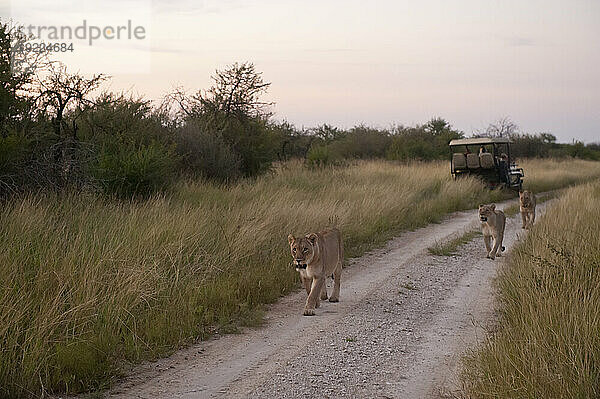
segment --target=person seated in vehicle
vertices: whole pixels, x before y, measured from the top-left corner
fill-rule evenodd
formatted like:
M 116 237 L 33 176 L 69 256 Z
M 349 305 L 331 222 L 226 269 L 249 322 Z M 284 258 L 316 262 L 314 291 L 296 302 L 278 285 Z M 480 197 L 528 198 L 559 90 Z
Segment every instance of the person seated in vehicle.
M 508 161 L 508 157 L 505 153 L 501 153 L 501 154 L 498 160 L 498 164 L 500 169 L 503 180 L 508 179 L 509 169 Z

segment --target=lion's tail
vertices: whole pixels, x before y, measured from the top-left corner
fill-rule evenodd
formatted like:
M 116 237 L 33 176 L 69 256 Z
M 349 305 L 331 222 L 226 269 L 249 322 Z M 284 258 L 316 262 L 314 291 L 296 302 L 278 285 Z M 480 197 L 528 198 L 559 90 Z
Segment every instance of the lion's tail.
M 340 262 L 343 268 L 344 258 L 344 248 L 343 237 L 340 231 L 339 249 Z
M 338 254 L 338 260 L 341 267 L 343 268 L 344 258 L 344 247 L 343 240 L 341 232 L 339 232 Z M 335 277 L 333 273 L 331 276 L 335 281 Z

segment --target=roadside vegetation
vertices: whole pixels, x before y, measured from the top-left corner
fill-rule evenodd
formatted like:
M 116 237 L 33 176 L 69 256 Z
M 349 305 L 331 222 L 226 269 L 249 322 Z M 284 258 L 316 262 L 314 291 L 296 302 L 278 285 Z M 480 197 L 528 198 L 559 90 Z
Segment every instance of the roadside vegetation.
M 129 363 L 163 355 L 178 347 L 210 335 L 214 330 L 233 331 L 239 325 L 256 323 L 260 318 L 260 304 L 272 302 L 298 285 L 285 237 L 290 233 L 301 234 L 320 229 L 334 220 L 344 233 L 347 256 L 358 256 L 402 231 L 435 222 L 449 212 L 476 207 L 478 203 L 496 201 L 509 197 L 504 191 L 487 191 L 479 181 L 471 178 L 451 180 L 446 162 L 399 164 L 382 161 L 362 161 L 345 167 L 307 168 L 300 161 L 281 164 L 272 174 L 226 186 L 199 180 L 179 181 L 168 195 L 155 195 L 145 200 L 127 201 L 92 193 L 37 193 L 7 200 L 0 210 L 0 339 L 4 346 L 0 356 L 1 397 L 37 396 L 45 392 L 76 392 L 104 387 Z M 583 166 L 600 176 L 600 162 L 572 161 L 563 166 Z M 535 166 L 546 169 L 542 161 Z M 525 163 L 526 170 L 535 171 Z
M 212 86 L 205 90 L 175 89 L 160 105 L 127 94 L 100 91 L 106 75 L 85 77 L 45 58 L 43 53 L 22 61 L 28 68 L 10 68 L 11 46 L 14 40 L 27 40 L 13 27 L 0 21 L 0 277 L 0 397 L 37 397 L 52 393 L 73 393 L 105 387 L 131 363 L 160 356 L 217 331 L 234 331 L 238 326 L 260 322 L 260 304 L 272 302 L 297 286 L 297 273 L 290 265 L 286 236 L 314 231 L 334 222 L 343 230 L 347 256 L 358 256 L 402 231 L 440 220 L 447 213 L 510 197 L 505 191 L 489 191 L 475 178 L 451 180 L 447 159 L 447 141 L 465 135 L 440 117 L 418 126 L 381 129 L 359 126 L 345 130 L 326 125 L 304 130 L 272 118 L 269 101 L 262 100 L 270 85 L 251 63 L 235 63 L 215 72 Z M 563 159 L 524 160 L 527 183 L 536 193 L 600 178 L 600 163 L 578 158 L 595 159 L 595 146 L 584 146 L 585 151 L 569 153 L 570 145 L 555 144 L 550 136 L 543 136 L 547 147 Z
M 591 398 L 600 396 L 600 319 L 598 311 L 600 304 L 599 288 L 600 284 L 600 221 L 600 184 L 595 182 L 566 190 L 560 197 L 534 225 L 525 239 L 517 245 L 499 275 L 497 282 L 499 301 L 499 325 L 482 346 L 471 353 L 465 360 L 463 371 L 464 398 Z

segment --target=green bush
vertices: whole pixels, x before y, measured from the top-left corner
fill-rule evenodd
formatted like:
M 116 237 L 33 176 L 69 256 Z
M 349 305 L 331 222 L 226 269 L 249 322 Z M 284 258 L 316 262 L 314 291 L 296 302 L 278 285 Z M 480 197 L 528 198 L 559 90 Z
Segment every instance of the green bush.
M 177 152 L 180 157 L 180 163 L 183 169 L 189 174 L 193 176 L 201 176 L 205 178 L 221 181 L 226 181 L 238 178 L 241 174 L 241 159 L 225 141 L 219 133 L 193 122 L 188 122 L 187 124 L 176 131 Z
M 235 116 L 230 116 L 221 126 L 220 131 L 224 140 L 235 152 L 241 161 L 241 170 L 243 175 L 248 177 L 260 175 L 270 169 L 273 161 L 277 159 L 277 150 L 280 146 L 279 138 L 276 132 L 269 128 L 267 121 L 259 118 L 239 118 Z
M 38 122 L 36 129 L 28 134 L 10 132 L 6 137 L 0 137 L 0 196 L 12 193 L 20 193 L 28 191 L 57 191 L 66 188 L 78 189 L 87 186 L 94 185 L 88 172 L 90 162 L 96 158 L 94 146 L 89 143 L 76 140 L 70 137 L 58 137 L 50 130 L 45 129 L 43 122 Z
M 387 152 L 387 158 L 393 160 L 404 160 L 404 161 L 413 159 L 426 160 L 435 159 L 437 154 L 435 154 L 433 144 L 424 138 L 400 136 L 393 139 L 392 143 Z
M 351 159 L 368 159 L 381 158 L 385 157 L 387 149 L 390 145 L 392 140 L 389 132 L 385 130 L 381 130 L 360 125 L 353 128 L 349 131 L 339 140 L 329 144 L 335 153 L 340 154 L 341 157 Z
M 17 189 L 18 181 L 22 181 L 19 165 L 20 166 L 26 158 L 29 151 L 29 142 L 25 137 L 14 134 L 3 137 L 0 136 L 0 197 L 5 195 Z
M 306 157 L 306 161 L 309 166 L 324 166 L 337 164 L 343 159 L 340 155 L 335 153 L 330 146 L 321 144 L 322 145 L 313 145 L 310 149 Z
M 10 172 L 16 170 L 16 165 L 23 161 L 29 152 L 30 143 L 24 136 L 16 134 L 12 134 L 5 137 L 0 136 L 0 173 Z
M 593 143 L 586 145 L 580 141 L 576 141 L 570 144 L 556 143 L 556 137 L 548 133 L 542 133 L 538 134 L 514 134 L 510 136 L 512 142 L 511 151 L 512 155 L 519 158 L 568 158 L 566 157 L 593 160 L 600 160 L 600 147 Z
M 150 101 L 140 98 L 128 97 L 122 94 L 104 93 L 94 103 L 84 110 L 81 120 L 77 120 L 79 140 L 88 141 L 100 146 L 116 143 L 135 146 L 141 144 L 148 145 L 153 142 L 157 142 L 168 145 L 173 143 L 173 138 L 170 131 L 168 122 L 164 118 L 160 111 L 154 109 Z
M 387 152 L 386 157 L 391 160 L 422 160 L 447 159 L 449 155 L 449 149 L 448 145 L 451 140 L 464 137 L 462 133 L 453 129 L 447 122 L 439 118 L 435 118 L 423 126 L 417 126 L 413 128 L 399 127 L 395 128 L 395 134 Z
M 172 148 L 154 142 L 147 145 L 143 145 L 138 148 L 133 148 L 125 146 L 110 150 L 106 149 L 100 154 L 97 165 L 92 171 L 105 193 L 124 198 L 136 197 L 140 196 L 144 197 L 168 187 L 173 180 L 177 158 Z
M 299 130 L 292 124 L 286 121 L 269 123 L 269 128 L 278 138 L 279 146 L 277 150 L 277 159 L 280 161 L 285 161 L 294 158 L 303 158 L 305 159 L 311 146 L 316 139 L 316 137 L 308 134 L 303 130 Z

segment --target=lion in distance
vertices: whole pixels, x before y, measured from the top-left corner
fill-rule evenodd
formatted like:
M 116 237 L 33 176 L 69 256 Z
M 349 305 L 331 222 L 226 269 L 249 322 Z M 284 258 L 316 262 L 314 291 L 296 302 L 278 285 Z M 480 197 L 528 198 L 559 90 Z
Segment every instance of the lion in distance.
M 519 197 L 520 211 L 522 219 L 522 228 L 526 229 L 531 227 L 535 221 L 536 205 L 536 196 L 530 191 L 526 190 L 519 192 Z

